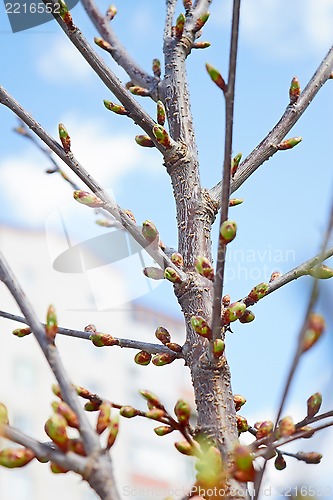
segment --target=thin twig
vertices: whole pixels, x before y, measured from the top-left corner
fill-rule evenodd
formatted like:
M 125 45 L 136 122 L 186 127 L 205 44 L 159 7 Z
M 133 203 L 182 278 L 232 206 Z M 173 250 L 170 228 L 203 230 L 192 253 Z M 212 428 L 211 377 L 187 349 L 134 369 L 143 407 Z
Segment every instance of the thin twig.
M 230 176 L 232 147 L 234 106 L 235 86 L 239 24 L 240 4 L 240 0 L 234 0 L 233 7 L 233 13 L 231 35 L 229 69 L 227 91 L 225 92 L 226 110 L 225 114 L 226 118 L 225 143 L 224 160 L 221 198 L 221 206 L 220 227 L 228 218 L 228 212 L 230 192 Z M 223 290 L 224 275 L 226 251 L 226 245 L 220 238 L 218 246 L 216 270 L 214 285 L 214 291 L 212 317 L 212 339 L 213 341 L 221 337 L 221 301 Z
M 164 40 L 172 36 L 172 28 L 175 11 L 177 0 L 166 0 L 166 13 L 164 31 Z
M 81 0 L 81 2 L 88 15 L 102 38 L 110 44 L 110 53 L 115 61 L 125 70 L 133 84 L 146 88 L 152 97 L 156 96 L 156 88 L 158 84 L 158 79 L 150 75 L 141 68 L 138 64 L 129 54 L 116 36 L 108 18 L 102 15 L 98 8 L 93 0 Z
M 103 208 L 111 214 L 115 219 L 119 221 L 122 225 L 131 235 L 163 269 L 166 267 L 171 267 L 176 270 L 182 280 L 186 281 L 186 274 L 176 267 L 161 249 L 160 247 L 152 245 L 147 246 L 147 242 L 136 225 L 127 215 L 110 197 L 99 184 L 84 168 L 75 158 L 72 153 L 66 154 L 64 150 L 41 126 L 29 113 L 24 110 L 21 106 L 4 88 L 0 86 L 0 102 L 13 111 L 47 146 L 75 172 L 78 176 L 91 190 L 95 194 L 106 203 Z
M 118 347 L 135 349 L 142 350 L 151 354 L 157 354 L 166 353 L 175 355 L 178 358 L 182 358 L 183 356 L 181 352 L 177 353 L 169 349 L 164 345 L 149 343 L 137 340 L 114 337 L 115 339 L 119 341 Z M 57 334 L 86 340 L 90 340 L 91 332 L 89 332 L 78 330 L 60 327 L 58 327 Z M 19 322 L 27 325 L 27 320 L 23 317 L 6 312 L 0 310 L 0 317 Z M 46 325 L 41 323 L 42 327 Z
M 312 101 L 320 89 L 330 77 L 333 66 L 333 46 L 329 51 L 304 90 L 294 104 L 289 104 L 281 118 L 272 130 L 248 156 L 241 164 L 231 183 L 231 193 L 235 192 L 253 173 L 259 167 L 274 154 L 278 151 L 277 146 L 296 123 Z M 217 185 L 210 189 L 209 193 L 212 199 L 220 204 L 222 185 L 220 181 Z

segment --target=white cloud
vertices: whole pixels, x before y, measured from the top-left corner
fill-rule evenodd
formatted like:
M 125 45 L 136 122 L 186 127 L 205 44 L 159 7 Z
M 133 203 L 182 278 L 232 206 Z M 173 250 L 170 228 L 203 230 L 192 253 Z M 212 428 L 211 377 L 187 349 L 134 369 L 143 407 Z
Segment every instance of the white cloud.
M 64 79 L 64 75 L 66 75 L 66 81 L 79 82 L 81 84 L 88 81 L 89 76 L 93 74 L 89 65 L 79 53 L 78 51 L 66 37 L 62 35 L 55 38 L 53 42 L 49 44 L 47 51 L 42 52 L 38 59 L 36 61 L 36 67 L 39 74 L 45 80 L 55 83 L 62 83 Z

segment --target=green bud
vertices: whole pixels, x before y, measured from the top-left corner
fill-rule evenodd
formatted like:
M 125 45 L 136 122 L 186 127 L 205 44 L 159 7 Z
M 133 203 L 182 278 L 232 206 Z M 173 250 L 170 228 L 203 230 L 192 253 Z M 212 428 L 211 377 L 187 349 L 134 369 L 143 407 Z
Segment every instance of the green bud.
M 21 338 L 25 336 L 30 334 L 31 332 L 30 328 L 28 327 L 24 328 L 20 328 L 13 330 L 12 334 L 18 337 Z
M 184 28 L 185 21 L 185 17 L 183 13 L 181 13 L 177 18 L 176 22 L 175 31 L 176 38 L 180 39 L 182 36 Z
M 112 46 L 106 41 L 102 38 L 98 37 L 95 37 L 94 40 L 95 44 L 105 51 L 110 52 L 112 51 Z
M 73 194 L 74 199 L 80 203 L 88 206 L 92 208 L 96 208 L 103 207 L 105 203 L 93 193 L 86 192 L 82 190 L 75 190 Z
M 179 274 L 178 275 L 177 271 L 170 267 L 167 267 L 164 271 L 164 277 L 173 283 L 181 283 L 182 281 Z
M 155 280 L 159 280 L 164 279 L 164 272 L 162 269 L 153 267 L 147 267 L 143 269 L 143 271 L 144 275 L 149 278 Z
M 138 86 L 133 86 L 129 88 L 129 91 L 134 95 L 144 97 L 150 96 L 150 91 L 142 87 Z
M 241 395 L 235 394 L 234 396 L 233 394 L 233 399 L 235 406 L 235 410 L 236 412 L 239 411 L 242 406 L 246 403 L 246 399 L 245 397 Z
M 225 245 L 229 243 L 236 237 L 237 227 L 236 222 L 227 220 L 222 223 L 220 230 L 220 241 L 225 244 Z
M 74 24 L 73 23 L 72 17 L 70 13 L 66 3 L 65 4 L 64 0 L 58 0 L 57 2 L 59 5 L 60 6 L 59 13 L 61 17 L 67 26 L 70 30 L 74 30 L 75 28 Z
M 94 411 L 98 411 L 100 408 L 103 402 L 104 401 L 96 400 L 92 400 L 88 402 L 84 405 L 85 412 L 86 411 L 92 412 Z
M 163 327 L 158 327 L 155 332 L 155 335 L 158 340 L 163 344 L 165 345 L 170 342 L 171 342 L 171 337 L 169 332 Z
M 128 115 L 129 113 L 124 106 L 120 105 L 118 105 L 112 102 L 107 100 L 103 100 L 104 105 L 106 108 L 107 109 L 119 115 Z
M 244 202 L 244 199 L 238 199 L 234 198 L 236 199 L 230 199 L 229 202 L 229 207 L 233 207 L 241 204 Z
M 175 442 L 174 444 L 177 450 L 181 453 L 188 456 L 192 456 L 195 455 L 195 450 L 193 446 L 189 443 L 186 441 L 183 441 L 179 442 Z
M 33 451 L 27 448 L 7 448 L 0 451 L 0 465 L 9 468 L 23 467 L 33 460 L 35 457 Z
M 166 118 L 166 111 L 163 103 L 160 99 L 158 102 L 157 100 L 157 121 L 159 125 L 163 126 L 165 122 Z
M 171 260 L 177 267 L 182 268 L 184 264 L 183 258 L 181 254 L 177 252 L 176 252 L 171 255 Z
M 228 91 L 227 90 L 227 86 L 220 72 L 210 64 L 206 63 L 206 69 L 213 82 L 224 92 Z
M 71 146 L 71 142 L 70 137 L 65 127 L 61 122 L 58 126 L 59 136 L 63 147 L 66 153 L 68 153 L 70 150 Z
M 274 423 L 273 422 L 268 420 L 269 421 L 264 421 L 260 423 L 260 425 L 257 430 L 256 439 L 260 439 L 269 436 L 272 432 L 274 427 Z
M 119 345 L 119 340 L 114 338 L 114 337 L 109 334 L 102 333 L 98 332 L 92 334 L 89 338 L 96 347 L 100 347 L 109 346 Z
M 56 313 L 54 308 L 53 305 L 50 305 L 47 312 L 46 324 L 45 329 L 46 335 L 49 340 L 53 342 L 55 337 L 58 330 L 58 327 Z
M 149 244 L 153 243 L 155 241 L 157 242 L 159 238 L 159 233 L 154 223 L 149 220 L 147 220 L 143 222 L 142 227 L 142 234 Z
M 152 408 L 145 413 L 145 415 L 147 418 L 160 421 L 166 415 L 165 411 L 159 408 Z
M 236 302 L 231 304 L 223 311 L 222 318 L 224 324 L 228 324 L 235 321 L 240 318 L 241 318 L 243 314 L 244 314 L 246 309 L 246 305 L 242 302 Z
M 151 147 L 149 148 L 155 147 L 155 145 L 153 141 L 151 140 L 149 136 L 145 135 L 138 135 L 134 137 L 137 144 L 143 147 Z
M 325 265 L 320 265 L 313 268 L 308 271 L 308 274 L 317 279 L 328 279 L 332 277 L 333 277 L 333 269 L 332 269 Z
M 164 366 L 164 365 L 172 363 L 176 358 L 176 356 L 170 353 L 162 353 L 164 354 L 156 355 L 152 358 L 152 363 L 156 366 Z
M 113 445 L 117 437 L 119 430 L 119 416 L 115 415 L 111 420 L 108 428 L 109 432 L 108 438 L 107 441 L 107 449 L 110 449 Z
M 8 413 L 7 407 L 2 403 L 0 403 L 0 428 L 1 430 L 1 425 L 5 424 L 7 425 L 9 424 Z
M 154 431 L 156 435 L 160 436 L 164 436 L 170 433 L 174 430 L 172 427 L 168 426 L 161 426 L 154 428 Z
M 65 473 L 69 472 L 69 469 L 64 468 L 60 466 L 59 465 L 52 462 L 50 462 L 50 468 L 52 473 L 57 474 L 61 473 Z
M 167 149 L 171 149 L 172 147 L 171 141 L 169 135 L 165 129 L 160 125 L 155 125 L 152 130 L 153 133 L 158 143 Z
M 142 396 L 149 404 L 151 408 L 157 408 L 165 410 L 159 398 L 154 394 L 150 391 L 146 390 L 140 390 L 139 392 Z
M 204 257 L 198 256 L 195 260 L 194 264 L 197 271 L 200 275 L 212 281 L 214 281 L 214 269 L 211 263 L 208 259 Z
M 108 427 L 110 423 L 112 405 L 108 402 L 104 402 L 100 405 L 100 409 L 96 425 L 96 431 L 99 435 L 103 433 Z
M 289 90 L 289 94 L 290 100 L 291 103 L 295 103 L 298 99 L 300 95 L 301 90 L 300 85 L 300 83 L 297 77 L 293 77 Z
M 61 399 L 62 399 L 61 392 L 58 384 L 52 384 L 52 391 L 55 395 Z
M 130 406 L 123 406 L 120 410 L 120 415 L 126 418 L 132 418 L 138 415 L 140 413 L 136 409 Z
M 307 417 L 311 418 L 315 416 L 319 411 L 322 403 L 322 395 L 318 392 L 308 398 L 307 403 Z
M 222 356 L 224 352 L 225 348 L 225 342 L 221 339 L 215 339 L 213 345 L 213 354 L 215 358 L 218 358 Z
M 198 42 L 194 42 L 192 45 L 192 49 L 203 49 L 207 48 L 211 46 L 211 43 L 207 41 L 200 41 Z
M 161 64 L 159 59 L 153 59 L 152 66 L 153 73 L 156 78 L 160 78 L 161 74 Z
M 248 447 L 239 445 L 234 448 L 233 453 L 234 467 L 233 472 L 233 476 L 237 481 L 242 482 L 254 482 L 255 476 L 255 471 L 253 465 L 253 458 Z
M 261 299 L 268 293 L 269 289 L 269 285 L 266 283 L 260 283 L 253 288 L 248 295 L 245 301 L 247 305 L 251 305 L 257 302 Z
M 194 29 L 193 27 L 193 32 L 196 33 L 199 31 L 200 31 L 207 21 L 210 15 L 210 13 L 208 12 L 206 12 L 199 17 L 195 24 Z
M 240 434 L 248 431 L 249 426 L 247 421 L 246 418 L 238 414 L 236 416 L 236 422 L 239 435 Z
M 138 365 L 145 366 L 149 364 L 151 360 L 152 357 L 150 353 L 144 351 L 140 351 L 135 355 L 134 360 Z
M 181 399 L 179 400 L 178 400 L 174 408 L 174 412 L 177 417 L 178 422 L 182 425 L 184 426 L 188 425 L 190 418 L 191 414 L 191 410 L 189 404 L 185 401 Z
M 205 319 L 200 316 L 192 316 L 191 319 L 191 325 L 194 331 L 199 335 L 206 338 L 211 338 L 211 329 Z
M 302 137 L 295 137 L 283 141 L 277 145 L 277 149 L 280 150 L 284 150 L 291 149 L 301 142 L 302 141 Z
M 285 469 L 287 465 L 285 460 L 283 456 L 283 455 L 278 453 L 278 454 L 275 460 L 274 465 L 277 470 L 283 470 Z
M 53 414 L 46 422 L 44 428 L 46 433 L 51 439 L 62 451 L 66 452 L 68 449 L 69 439 L 67 433 L 67 427 L 68 423 L 64 416 L 57 414 Z
M 296 432 L 296 428 L 292 418 L 288 416 L 286 417 L 285 417 L 279 421 L 278 431 L 278 436 L 281 437 L 288 437 L 292 435 Z
M 79 422 L 78 418 L 76 414 L 71 408 L 68 404 L 63 401 L 56 401 L 52 402 L 52 407 L 55 413 L 60 415 L 64 417 L 66 420 L 68 425 L 73 428 L 79 429 Z
M 115 5 L 110 5 L 107 10 L 106 13 L 106 17 L 111 21 L 113 20 L 117 13 L 117 9 Z
M 254 314 L 250 309 L 246 309 L 244 313 L 239 319 L 240 322 L 243 323 L 247 323 L 251 322 L 255 319 L 255 315 Z
M 232 160 L 231 167 L 231 177 L 233 178 L 237 171 L 242 157 L 242 153 L 238 153 Z
M 307 324 L 307 328 L 304 334 L 302 341 L 302 352 L 305 352 L 313 346 L 318 340 L 321 336 L 325 328 L 325 322 L 324 318 L 320 315 L 312 312 L 309 316 Z

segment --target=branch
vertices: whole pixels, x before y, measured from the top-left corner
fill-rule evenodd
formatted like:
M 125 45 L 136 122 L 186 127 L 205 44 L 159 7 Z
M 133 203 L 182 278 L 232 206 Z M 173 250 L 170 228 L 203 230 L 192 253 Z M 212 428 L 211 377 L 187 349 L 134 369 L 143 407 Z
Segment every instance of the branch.
M 175 11 L 177 0 L 166 0 L 166 14 L 164 30 L 164 40 L 172 36 L 172 28 Z
M 279 121 L 272 130 L 250 154 L 241 164 L 231 183 L 231 193 L 235 192 L 250 176 L 259 167 L 274 154 L 278 151 L 277 146 L 296 123 L 312 101 L 320 89 L 329 78 L 332 71 L 333 63 L 333 46 L 327 54 L 308 84 L 295 103 L 288 105 L 284 113 Z M 212 199 L 219 204 L 222 190 L 222 184 L 220 181 L 217 185 L 210 189 L 209 193 Z
M 141 350 L 147 352 L 151 354 L 157 354 L 166 353 L 175 355 L 178 358 L 182 358 L 183 356 L 181 352 L 177 353 L 171 350 L 164 345 L 149 343 L 141 341 L 129 339 L 114 337 L 119 343 L 115 344 L 119 347 L 124 348 L 128 348 Z M 57 334 L 60 334 L 66 336 L 84 339 L 85 340 L 90 340 L 91 332 L 84 331 L 59 327 L 58 326 Z M 19 322 L 27 325 L 27 321 L 24 317 L 5 312 L 0 310 L 0 317 Z M 41 323 L 42 327 L 46 324 Z
M 178 273 L 182 281 L 186 281 L 186 274 L 176 267 L 160 248 L 153 245 L 147 245 L 147 241 L 142 235 L 140 230 L 122 209 L 115 203 L 98 183 L 83 167 L 74 157 L 71 152 L 66 154 L 64 150 L 41 126 L 31 115 L 24 110 L 21 106 L 4 88 L 0 86 L 0 102 L 13 111 L 47 146 L 75 172 L 78 176 L 105 204 L 103 208 L 113 216 L 131 235 L 163 269 L 166 267 L 170 267 Z
M 226 119 L 225 142 L 224 160 L 221 199 L 221 208 L 220 227 L 228 218 L 228 213 L 230 193 L 231 162 L 233 130 L 234 103 L 238 40 L 240 5 L 240 0 L 234 0 L 233 7 L 233 12 L 231 36 L 228 83 L 226 92 L 224 93 L 226 104 Z M 212 320 L 212 341 L 221 337 L 221 302 L 223 290 L 224 275 L 226 252 L 226 244 L 220 237 L 218 245 L 216 273 L 214 284 L 214 290 Z
M 81 0 L 82 5 L 102 38 L 110 44 L 110 53 L 115 61 L 125 70 L 133 84 L 146 88 L 150 92 L 151 96 L 156 98 L 157 91 L 156 90 L 159 80 L 145 72 L 129 54 L 119 41 L 113 30 L 107 17 L 102 15 L 93 0 Z

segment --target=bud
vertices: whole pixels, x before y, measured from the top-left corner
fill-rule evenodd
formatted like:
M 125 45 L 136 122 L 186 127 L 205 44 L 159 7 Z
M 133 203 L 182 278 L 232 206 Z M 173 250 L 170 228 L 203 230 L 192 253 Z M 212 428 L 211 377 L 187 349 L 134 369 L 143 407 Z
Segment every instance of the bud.
M 168 426 L 160 426 L 155 428 L 154 427 L 154 431 L 157 436 L 164 436 L 170 433 L 174 430 L 172 427 Z
M 155 225 L 149 220 L 147 220 L 143 222 L 142 227 L 142 234 L 149 244 L 153 243 L 153 242 L 159 238 L 159 233 Z
M 109 433 L 107 441 L 107 449 L 110 449 L 113 445 L 117 437 L 119 430 L 119 417 L 120 416 L 116 415 L 111 419 L 109 426 Z
M 146 390 L 140 390 L 139 392 L 142 396 L 149 404 L 151 408 L 158 408 L 164 410 L 164 407 L 161 402 L 159 398 L 150 391 Z
M 211 329 L 205 319 L 200 316 L 192 316 L 191 319 L 191 325 L 194 331 L 199 335 L 206 338 L 211 338 Z
M 46 433 L 51 439 L 62 451 L 66 452 L 68 449 L 69 439 L 67 433 L 67 420 L 62 415 L 58 414 L 53 414 L 46 422 L 44 428 Z
M 158 340 L 163 344 L 165 345 L 171 341 L 171 337 L 168 331 L 163 327 L 158 327 L 155 332 L 155 335 Z
M 161 74 L 161 64 L 159 59 L 153 59 L 152 66 L 153 73 L 156 78 L 160 78 Z
M 237 226 L 235 222 L 226 220 L 222 224 L 220 230 L 220 241 L 225 245 L 229 243 L 235 238 L 237 230 Z
M 58 126 L 59 136 L 60 139 L 64 150 L 67 154 L 70 151 L 71 147 L 71 142 L 70 137 L 65 127 L 61 122 Z
M 117 9 L 115 5 L 110 5 L 107 10 L 106 13 L 106 17 L 111 21 L 113 20 L 117 13 Z
M 183 441 L 179 442 L 175 442 L 174 444 L 177 450 L 181 453 L 187 456 L 191 456 L 195 455 L 195 450 L 193 446 L 189 443 L 186 441 Z
M 318 340 L 321 336 L 325 328 L 325 322 L 324 318 L 320 315 L 312 312 L 309 316 L 307 324 L 307 328 L 304 334 L 302 341 L 302 352 L 305 352 L 313 346 Z
M 248 447 L 239 445 L 234 448 L 233 454 L 234 464 L 233 473 L 233 477 L 237 480 L 241 482 L 254 482 L 255 478 L 255 471 L 253 465 L 253 459 Z
M 256 439 L 261 439 L 270 435 L 273 430 L 274 426 L 274 424 L 273 422 L 268 420 L 269 421 L 264 421 L 260 423 L 260 425 L 257 430 Z
M 134 95 L 144 97 L 150 96 L 150 92 L 148 89 L 138 86 L 134 85 L 136 86 L 129 87 L 129 91 Z
M 224 92 L 228 91 L 227 90 L 227 86 L 220 72 L 210 64 L 206 63 L 206 69 L 213 82 Z
M 224 307 L 228 307 L 229 306 L 231 302 L 230 295 L 227 294 L 222 297 L 222 304 Z
M 231 177 L 233 178 L 237 171 L 242 157 L 242 153 L 238 153 L 232 160 L 231 167 Z
M 164 271 L 160 268 L 151 267 L 147 267 L 143 269 L 143 271 L 144 275 L 149 278 L 155 280 L 159 280 L 164 279 Z
M 92 208 L 96 208 L 103 207 L 105 203 L 99 198 L 94 194 L 80 190 L 76 190 L 73 194 L 74 199 L 80 203 L 88 206 Z
M 270 283 L 274 281 L 280 277 L 281 277 L 282 274 L 279 272 L 273 272 L 270 277 L 269 282 Z
M 109 346 L 119 345 L 119 340 L 114 338 L 114 337 L 109 334 L 106 334 L 98 332 L 93 334 L 89 337 L 89 338 L 96 347 L 100 347 Z
M 275 460 L 274 465 L 277 470 L 284 470 L 286 467 L 286 462 L 284 458 L 279 452 Z
M 102 227 L 114 227 L 116 224 L 117 223 L 113 220 L 103 219 L 99 219 L 95 220 L 95 222 L 96 224 Z
M 84 445 L 82 440 L 77 438 L 73 438 L 69 440 L 68 451 L 71 451 L 81 456 L 86 456 L 86 451 L 85 453 Z
M 149 136 L 145 135 L 136 135 L 135 138 L 136 143 L 141 146 L 144 147 L 151 147 L 149 148 L 155 147 L 155 145 L 153 141 L 151 140 Z
M 0 465 L 9 468 L 23 467 L 33 460 L 35 457 L 33 451 L 27 448 L 7 448 L 0 451 Z
M 206 12 L 199 17 L 195 24 L 194 29 L 193 27 L 193 32 L 196 33 L 199 31 L 200 31 L 207 21 L 210 15 L 210 13 L 208 12 Z
M 285 150 L 294 148 L 294 147 L 302 141 L 302 137 L 295 137 L 283 141 L 277 145 L 277 149 L 280 150 Z
M 171 141 L 169 135 L 165 129 L 160 125 L 155 125 L 152 130 L 153 133 L 158 143 L 167 149 L 171 149 L 172 147 Z
M 300 428 L 298 428 L 299 433 L 300 432 L 305 432 L 307 433 L 303 435 L 302 438 L 307 439 L 313 436 L 313 435 L 315 431 L 311 426 L 304 426 Z
M 132 418 L 138 415 L 139 413 L 139 411 L 134 408 L 130 406 L 122 406 L 120 410 L 120 415 L 126 418 Z
M 171 260 L 177 267 L 182 268 L 184 264 L 183 258 L 181 254 L 177 252 L 176 252 L 171 255 Z
M 178 275 L 177 271 L 170 267 L 167 267 L 164 272 L 164 277 L 173 283 L 181 283 L 182 281 L 179 274 Z
M 229 202 L 229 207 L 231 207 L 239 205 L 243 203 L 244 201 L 244 199 L 238 199 L 234 198 L 236 199 L 230 199 Z
M 332 269 L 325 265 L 320 265 L 313 268 L 308 271 L 308 274 L 317 279 L 328 279 L 332 277 L 333 277 L 333 269 Z
M 98 37 L 95 37 L 94 39 L 94 43 L 102 49 L 108 52 L 110 52 L 112 51 L 112 47 L 107 41 L 102 38 Z
M 285 417 L 279 421 L 278 431 L 278 435 L 281 437 L 288 437 L 292 435 L 296 432 L 296 428 L 291 417 L 287 416 L 288 417 Z
M 159 125 L 163 126 L 165 122 L 166 117 L 166 113 L 164 105 L 162 101 L 160 100 L 158 101 L 157 102 L 157 121 Z
M 195 260 L 194 264 L 197 271 L 200 275 L 212 281 L 214 281 L 214 269 L 212 265 L 208 259 L 204 257 L 198 256 Z
M 124 212 L 128 218 L 132 220 L 135 224 L 136 222 L 136 220 L 132 211 L 127 209 L 128 210 L 124 210 Z
M 96 425 L 96 431 L 99 435 L 103 433 L 108 427 L 110 423 L 111 411 L 112 406 L 109 402 L 104 402 L 100 405 L 100 409 Z
M 70 29 L 74 29 L 74 26 L 72 21 L 72 17 L 67 6 L 67 5 L 64 0 L 58 0 L 59 8 L 59 13 L 61 17 L 65 23 Z
M 215 339 L 213 343 L 213 354 L 215 358 L 218 358 L 222 356 L 224 352 L 225 348 L 225 342 L 221 339 Z
M 322 458 L 322 455 L 318 453 L 314 452 L 310 452 L 306 453 L 302 452 L 298 452 L 295 457 L 299 460 L 303 461 L 308 464 L 319 464 Z
M 177 417 L 178 422 L 183 426 L 184 426 L 188 425 L 190 418 L 191 414 L 191 410 L 189 404 L 185 401 L 181 399 L 179 400 L 178 400 L 174 408 L 174 412 Z
M 236 416 L 236 422 L 239 435 L 240 434 L 248 431 L 249 426 L 247 421 L 246 418 L 238 414 Z
M 145 414 L 145 415 L 147 418 L 160 421 L 166 414 L 165 410 L 164 410 L 157 408 L 151 408 L 153 409 L 149 409 Z
M 319 411 L 322 403 L 322 395 L 318 392 L 308 398 L 307 403 L 307 417 L 310 418 L 314 417 Z
M 84 406 L 85 411 L 93 412 L 94 411 L 98 411 L 100 408 L 103 402 L 104 401 L 98 400 L 92 400 L 88 402 L 84 405 Z
M 94 395 L 91 392 L 84 388 L 76 385 L 74 387 L 78 396 L 79 396 L 86 399 L 92 399 Z M 93 325 L 87 325 L 89 326 L 85 328 L 85 331 L 87 331 L 86 328 L 88 328 L 90 326 L 95 326 Z
M 234 396 L 233 394 L 233 399 L 235 406 L 235 410 L 236 412 L 239 411 L 242 406 L 246 403 L 246 399 L 245 397 L 241 395 L 235 394 Z
M 164 365 L 172 363 L 176 358 L 176 356 L 170 353 L 162 353 L 164 354 L 156 355 L 152 358 L 152 363 L 156 366 L 164 366 Z
M 182 346 L 178 345 L 180 344 L 174 343 L 169 342 L 165 344 L 167 348 L 168 347 L 171 350 L 178 353 L 181 352 L 182 352 Z
M 203 49 L 207 48 L 211 46 L 211 43 L 207 41 L 196 42 L 192 43 L 192 49 Z
M 135 363 L 142 366 L 145 366 L 149 364 L 151 360 L 151 356 L 152 357 L 150 353 L 143 351 L 141 351 L 137 353 L 134 358 Z
M 298 99 L 300 95 L 301 90 L 299 81 L 297 77 L 293 77 L 289 90 L 289 94 L 290 100 L 291 103 L 295 103 Z
M 257 302 L 261 299 L 268 293 L 269 289 L 269 285 L 266 283 L 260 283 L 253 288 L 248 295 L 246 299 L 246 303 L 249 305 L 253 304 Z
M 241 317 L 245 312 L 246 308 L 246 305 L 242 302 L 234 302 L 228 307 L 224 310 L 222 316 L 222 320 L 224 324 L 228 324 L 235 321 Z
M 180 39 L 182 37 L 185 21 L 185 17 L 183 13 L 181 13 L 177 18 L 176 22 L 175 31 L 176 38 Z
M 76 414 L 71 408 L 68 404 L 63 401 L 55 401 L 51 404 L 55 413 L 60 415 L 64 417 L 66 420 L 68 425 L 73 428 L 79 429 L 79 422 L 78 418 Z
M 51 388 L 53 393 L 58 397 L 61 399 L 62 398 L 61 393 L 59 386 L 60 385 L 54 384 L 52 384 Z
M 7 407 L 2 403 L 0 403 L 0 431 L 1 429 L 1 425 L 5 424 L 7 425 L 9 424 L 8 413 Z
M 18 337 L 21 338 L 25 336 L 30 334 L 31 332 L 30 328 L 28 327 L 24 328 L 20 328 L 13 330 L 12 334 Z
M 255 319 L 255 315 L 254 314 L 250 309 L 246 309 L 244 313 L 239 319 L 240 322 L 243 323 L 247 323 L 251 322 Z
M 56 314 L 53 305 L 50 305 L 47 312 L 46 324 L 45 329 L 46 335 L 49 340 L 53 342 L 55 337 L 58 330 L 58 327 Z
M 119 115 L 128 115 L 129 113 L 124 106 L 120 105 L 118 105 L 112 102 L 107 100 L 103 100 L 104 105 L 106 108 L 107 109 Z
M 52 473 L 56 474 L 61 473 L 65 473 L 69 472 L 69 469 L 64 468 L 52 462 L 50 462 L 50 468 Z

